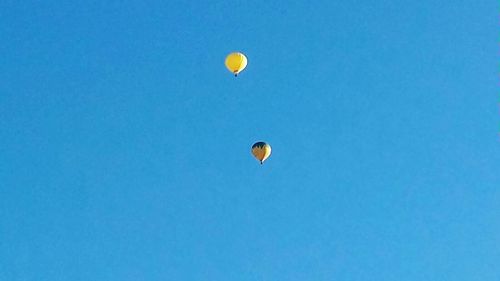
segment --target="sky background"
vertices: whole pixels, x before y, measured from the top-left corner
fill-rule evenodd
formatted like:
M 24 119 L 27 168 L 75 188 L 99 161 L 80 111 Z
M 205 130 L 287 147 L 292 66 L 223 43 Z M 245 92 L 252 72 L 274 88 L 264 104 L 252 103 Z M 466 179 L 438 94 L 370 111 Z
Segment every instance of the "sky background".
M 124 281 L 128 280 L 223 281 L 344 281 L 500 280 L 500 167 L 498 69 L 498 4 L 493 1 L 368 1 L 23 1 L 3 0 L 0 9 L 0 280 L 65 280 Z M 224 67 L 225 56 L 232 51 L 242 51 L 248 56 L 248 67 L 236 78 Z M 263 140 L 272 145 L 273 154 L 262 166 L 249 154 L 252 143 Z

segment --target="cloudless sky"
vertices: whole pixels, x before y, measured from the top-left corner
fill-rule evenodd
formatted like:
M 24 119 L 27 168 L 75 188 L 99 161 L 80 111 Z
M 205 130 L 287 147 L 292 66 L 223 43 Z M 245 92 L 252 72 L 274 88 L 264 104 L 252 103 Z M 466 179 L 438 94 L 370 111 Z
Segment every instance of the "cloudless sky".
M 3 0 L 0 4 L 0 281 L 30 280 L 67 280 L 290 281 L 344 281 L 500 280 L 500 167 L 498 71 L 498 5 L 493 1 L 368 1 L 23 1 Z M 224 68 L 225 55 L 233 51 L 244 51 L 250 63 L 237 79 Z M 272 145 L 273 154 L 262 166 L 249 154 L 252 143 L 264 140 Z

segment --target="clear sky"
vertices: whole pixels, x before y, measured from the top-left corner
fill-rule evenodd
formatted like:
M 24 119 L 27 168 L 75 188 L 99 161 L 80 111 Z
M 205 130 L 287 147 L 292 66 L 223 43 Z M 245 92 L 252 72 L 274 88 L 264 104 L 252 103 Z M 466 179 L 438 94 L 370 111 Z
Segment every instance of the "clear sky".
M 494 1 L 388 1 L 170 1 L 3 1 L 0 8 L 0 280 L 94 281 L 159 280 L 192 281 L 344 281 L 500 280 L 500 167 L 498 69 L 498 4 Z M 237 79 L 224 68 L 225 55 L 233 51 L 244 51 L 250 63 Z M 274 150 L 262 167 L 249 152 L 255 141 L 268 141 Z

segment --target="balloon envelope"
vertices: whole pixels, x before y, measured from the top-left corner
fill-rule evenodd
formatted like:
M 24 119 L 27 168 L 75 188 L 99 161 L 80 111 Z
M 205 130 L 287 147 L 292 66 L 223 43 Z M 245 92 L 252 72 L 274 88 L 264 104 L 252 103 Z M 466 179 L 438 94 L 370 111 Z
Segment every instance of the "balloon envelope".
M 268 144 L 264 142 L 256 142 L 252 147 L 252 153 L 256 159 L 260 161 L 261 165 L 271 154 L 271 146 Z
M 226 57 L 225 64 L 228 70 L 235 74 L 235 76 L 243 70 L 247 65 L 247 59 L 245 55 L 239 52 L 233 52 Z

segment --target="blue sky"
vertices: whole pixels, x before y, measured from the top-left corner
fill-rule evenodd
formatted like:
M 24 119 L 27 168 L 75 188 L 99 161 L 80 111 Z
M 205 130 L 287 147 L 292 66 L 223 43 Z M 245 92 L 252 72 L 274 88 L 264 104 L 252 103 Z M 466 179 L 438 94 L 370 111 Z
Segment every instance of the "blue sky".
M 500 163 L 498 97 L 498 5 L 490 1 L 288 1 L 57 1 L 6 1 L 0 3 L 0 230 L 0 280 L 214 280 L 221 281 L 336 280 L 415 280 L 500 280 Z M 224 67 L 224 57 L 232 51 L 244 51 L 249 61 L 247 69 L 235 79 Z M 250 154 L 250 146 L 258 140 L 272 144 L 273 154 L 262 167 Z

